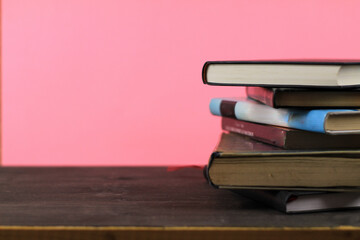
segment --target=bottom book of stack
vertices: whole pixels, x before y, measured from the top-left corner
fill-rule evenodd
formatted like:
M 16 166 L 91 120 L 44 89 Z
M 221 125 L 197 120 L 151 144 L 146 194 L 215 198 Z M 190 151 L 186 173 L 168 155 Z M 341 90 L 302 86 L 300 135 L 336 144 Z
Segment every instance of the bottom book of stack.
M 360 208 L 360 192 L 325 192 L 307 191 L 267 190 L 245 189 L 238 189 L 233 191 L 243 196 L 286 213 L 294 213 L 313 212 L 346 209 Z
M 229 189 L 257 201 L 262 202 L 284 212 L 290 213 L 328 210 L 360 207 L 360 150 L 288 150 L 256 141 L 246 136 L 234 133 L 223 133 L 217 146 L 211 156 L 205 171 L 206 177 L 211 185 L 220 188 Z

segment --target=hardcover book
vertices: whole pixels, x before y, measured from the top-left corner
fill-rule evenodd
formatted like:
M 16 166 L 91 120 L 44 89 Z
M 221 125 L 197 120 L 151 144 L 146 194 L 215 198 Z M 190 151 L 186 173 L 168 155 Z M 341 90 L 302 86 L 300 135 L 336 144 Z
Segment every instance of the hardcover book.
M 276 189 L 291 189 L 322 190 L 333 191 L 341 189 L 359 189 L 360 185 L 360 150 L 287 150 L 259 142 L 243 135 L 230 133 L 223 133 L 218 144 L 210 158 L 207 169 L 207 174 L 210 183 L 221 188 Z
M 286 213 L 295 213 L 314 212 L 335 210 L 344 209 L 354 209 L 360 207 L 360 192 L 324 192 L 302 191 L 286 191 L 266 190 L 244 189 L 239 189 L 237 190 L 232 190 L 236 193 L 248 198 Z
M 239 120 L 278 126 L 330 134 L 347 134 L 360 133 L 360 111 L 353 109 L 316 109 L 304 110 L 287 108 L 281 109 L 276 109 L 253 100 L 242 98 L 213 98 L 210 103 L 210 110 L 212 114 L 225 117 L 235 118 Z
M 204 64 L 202 74 L 204 83 L 211 85 L 227 85 L 250 86 L 285 87 L 331 87 L 335 88 L 360 86 L 360 60 L 354 60 L 339 61 L 331 60 L 317 60 L 311 61 L 303 60 L 297 61 L 292 61 L 209 61 Z
M 289 107 L 304 108 L 360 108 L 360 93 L 359 89 L 341 90 L 321 89 L 307 88 L 309 89 L 301 88 L 274 88 L 256 87 L 252 87 L 248 86 L 246 89 L 247 96 L 262 103 L 275 108 L 285 108 Z
M 231 118 L 223 117 L 221 123 L 222 129 L 226 131 L 240 134 L 248 136 L 256 140 L 279 147 L 286 149 L 298 150 L 305 149 L 313 150 L 340 149 L 360 149 L 360 134 L 355 134 L 333 135 L 300 130 L 255 123 L 243 121 Z

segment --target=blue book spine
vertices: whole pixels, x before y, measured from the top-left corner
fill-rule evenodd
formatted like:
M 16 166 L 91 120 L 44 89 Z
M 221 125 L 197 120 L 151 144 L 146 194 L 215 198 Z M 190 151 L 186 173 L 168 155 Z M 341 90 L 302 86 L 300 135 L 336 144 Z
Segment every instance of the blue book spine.
M 325 122 L 329 113 L 338 112 L 358 111 L 351 109 L 319 109 L 311 110 L 289 109 L 276 109 L 266 105 L 256 102 L 252 100 L 244 99 L 218 98 L 213 98 L 210 103 L 210 110 L 212 114 L 220 116 L 235 118 L 241 120 L 246 121 L 292 128 L 315 132 L 326 133 L 325 126 Z
M 325 133 L 326 132 L 324 126 L 327 115 L 330 111 L 330 110 L 301 110 L 295 111 L 293 110 L 289 110 L 289 115 L 287 125 L 290 128 L 300 129 L 310 131 Z M 331 110 L 332 113 L 334 111 L 332 110 Z

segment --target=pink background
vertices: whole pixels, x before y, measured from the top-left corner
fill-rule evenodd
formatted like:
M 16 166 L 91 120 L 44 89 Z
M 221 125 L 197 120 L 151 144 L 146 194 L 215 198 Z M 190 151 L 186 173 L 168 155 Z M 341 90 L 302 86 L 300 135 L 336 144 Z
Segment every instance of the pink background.
M 220 134 L 220 119 L 209 114 L 208 104 L 211 97 L 234 96 L 244 93 L 240 87 L 212 87 L 203 85 L 201 79 L 201 67 L 206 60 L 226 60 L 292 58 L 360 58 L 360 13 L 360 1 L 318 1 L 314 0 L 284 1 L 213 1 L 209 0 L 155 1 L 136 0 L 132 1 L 102 0 L 3 0 L 3 87 L 2 91 L 3 109 L 3 165 L 172 165 L 205 164 Z

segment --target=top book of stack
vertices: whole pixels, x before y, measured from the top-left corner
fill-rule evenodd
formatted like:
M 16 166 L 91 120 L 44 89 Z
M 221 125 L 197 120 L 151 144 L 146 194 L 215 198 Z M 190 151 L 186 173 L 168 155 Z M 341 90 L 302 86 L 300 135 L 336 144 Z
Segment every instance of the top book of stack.
M 349 88 L 360 87 L 360 60 L 348 60 L 344 61 L 326 60 L 318 60 L 306 61 L 301 61 L 209 61 L 204 64 L 202 74 L 203 82 L 210 85 L 249 86 L 278 87 L 318 87 L 341 88 Z

